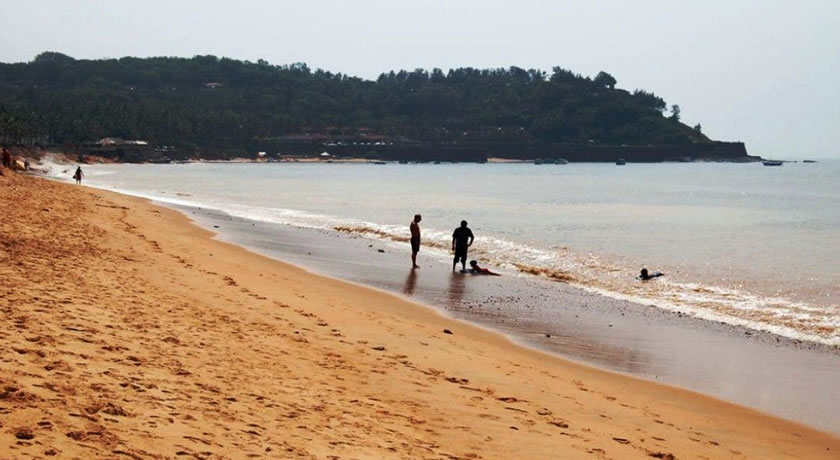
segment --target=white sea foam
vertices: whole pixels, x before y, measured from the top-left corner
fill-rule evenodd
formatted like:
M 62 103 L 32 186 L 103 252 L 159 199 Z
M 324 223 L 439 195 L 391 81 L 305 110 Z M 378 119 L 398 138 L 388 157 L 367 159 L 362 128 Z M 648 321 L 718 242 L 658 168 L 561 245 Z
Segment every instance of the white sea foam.
M 556 279 L 597 294 L 681 313 L 710 321 L 721 322 L 767 332 L 794 339 L 809 341 L 840 347 L 840 318 L 832 307 L 824 307 L 778 297 L 762 296 L 736 289 L 693 283 L 684 283 L 662 278 L 653 283 L 628 282 L 625 275 L 634 268 L 618 266 L 592 254 L 577 254 L 566 249 L 548 250 L 494 237 L 484 237 L 472 249 L 472 256 L 521 273 Z M 344 219 L 292 210 L 264 210 L 257 212 L 252 210 L 231 213 L 241 217 L 309 228 L 334 229 L 364 237 L 391 242 L 407 240 L 406 228 L 402 226 L 384 225 L 350 219 Z M 448 247 L 451 237 L 449 232 L 424 227 L 424 243 L 438 258 L 449 258 Z

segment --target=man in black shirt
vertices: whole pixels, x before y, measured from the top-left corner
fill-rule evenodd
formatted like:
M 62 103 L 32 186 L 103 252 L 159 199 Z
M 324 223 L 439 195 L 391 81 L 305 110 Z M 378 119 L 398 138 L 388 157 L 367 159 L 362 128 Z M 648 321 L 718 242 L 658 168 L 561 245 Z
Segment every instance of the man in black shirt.
M 454 253 L 453 270 L 454 271 L 459 260 L 462 264 L 462 269 L 466 270 L 467 255 L 468 249 L 473 242 L 474 238 L 472 231 L 467 226 L 467 221 L 461 221 L 460 227 L 455 229 L 452 236 L 452 249 Z

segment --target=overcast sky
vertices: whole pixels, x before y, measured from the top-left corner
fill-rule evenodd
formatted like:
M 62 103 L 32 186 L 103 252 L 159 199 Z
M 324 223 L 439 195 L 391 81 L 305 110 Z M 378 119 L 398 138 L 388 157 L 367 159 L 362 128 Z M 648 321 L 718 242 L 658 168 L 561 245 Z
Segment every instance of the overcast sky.
M 216 55 L 255 61 L 261 57 L 274 64 L 306 62 L 309 66 L 369 78 L 393 69 L 515 66 L 548 70 L 557 65 L 591 77 L 602 69 L 612 74 L 622 89 L 648 89 L 681 108 L 684 123 L 701 123 L 705 133 L 716 139 L 746 141 L 749 153 L 781 158 L 840 157 L 840 0 L 725 0 L 455 1 L 240 0 L 236 1 L 200 0 L 91 1 L 73 0 L 0 0 L 0 62 L 27 62 L 43 50 L 58 51 L 77 58 Z

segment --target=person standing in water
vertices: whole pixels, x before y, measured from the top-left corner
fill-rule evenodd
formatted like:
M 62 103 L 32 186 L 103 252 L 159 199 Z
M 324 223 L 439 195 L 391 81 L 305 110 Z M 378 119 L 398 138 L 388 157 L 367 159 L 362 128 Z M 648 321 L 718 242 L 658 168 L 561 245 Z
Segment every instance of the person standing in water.
M 420 268 L 416 261 L 417 255 L 420 249 L 421 235 L 420 230 L 419 223 L 422 219 L 421 214 L 416 214 L 413 220 L 410 225 L 411 239 L 410 239 L 412 255 L 411 254 L 412 264 L 412 269 Z
M 78 166 L 73 176 L 77 184 L 81 184 L 82 179 L 84 175 L 80 166 Z
M 454 253 L 453 270 L 454 271 L 459 260 L 462 264 L 462 269 L 466 271 L 467 255 L 468 249 L 473 242 L 474 236 L 472 232 L 468 227 L 468 222 L 462 219 L 460 227 L 456 228 L 452 236 L 452 249 Z

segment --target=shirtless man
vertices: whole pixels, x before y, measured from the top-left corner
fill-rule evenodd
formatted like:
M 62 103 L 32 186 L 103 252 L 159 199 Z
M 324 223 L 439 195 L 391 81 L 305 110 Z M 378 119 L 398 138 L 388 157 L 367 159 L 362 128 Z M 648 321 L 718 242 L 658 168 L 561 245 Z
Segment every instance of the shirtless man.
M 411 239 L 410 238 L 412 255 L 411 254 L 412 264 L 412 269 L 416 269 L 421 267 L 416 263 L 416 258 L 418 253 L 420 249 L 420 243 L 421 239 L 419 223 L 422 219 L 421 214 L 416 214 L 413 220 L 410 225 Z

